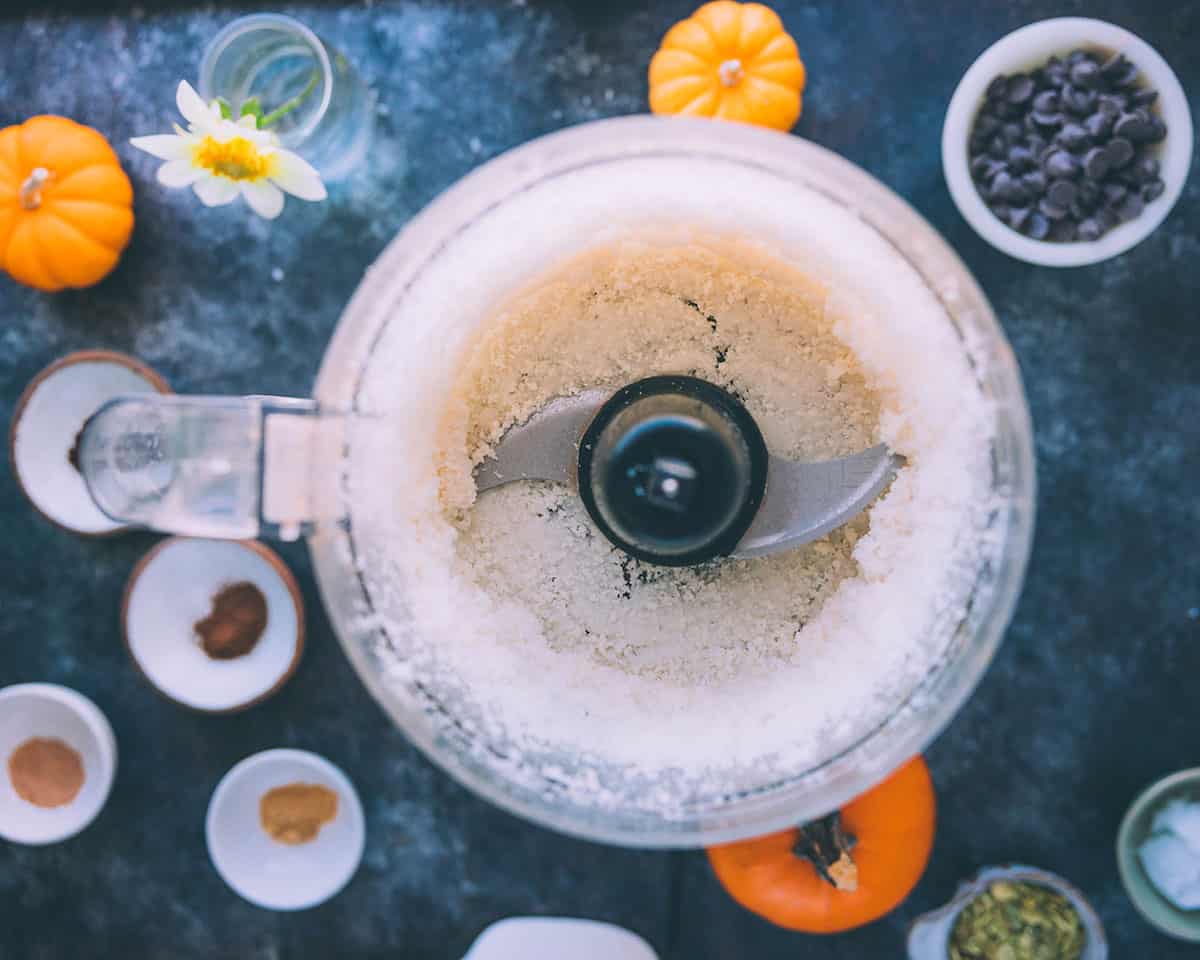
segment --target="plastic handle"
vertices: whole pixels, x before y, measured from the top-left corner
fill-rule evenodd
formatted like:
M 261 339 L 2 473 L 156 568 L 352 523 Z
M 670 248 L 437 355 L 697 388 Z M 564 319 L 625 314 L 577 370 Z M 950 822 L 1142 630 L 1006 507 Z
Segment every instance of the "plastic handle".
M 89 491 L 100 510 L 116 521 L 170 533 L 213 538 L 242 539 L 263 536 L 291 540 L 308 531 L 313 519 L 310 491 L 313 427 L 319 420 L 313 401 L 271 397 L 135 397 L 113 399 L 88 420 L 80 438 L 80 467 Z

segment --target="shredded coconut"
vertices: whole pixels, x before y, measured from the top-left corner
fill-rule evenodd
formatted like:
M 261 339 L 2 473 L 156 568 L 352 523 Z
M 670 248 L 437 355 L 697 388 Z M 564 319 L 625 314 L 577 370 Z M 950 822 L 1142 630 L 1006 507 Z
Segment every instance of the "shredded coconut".
M 815 192 L 715 161 L 645 158 L 616 183 L 604 169 L 580 169 L 493 211 L 469 229 L 407 291 L 371 356 L 358 408 L 386 415 L 388 428 L 355 439 L 348 479 L 357 561 L 388 638 L 389 683 L 437 703 L 450 737 L 465 742 L 501 775 L 542 781 L 588 805 L 676 812 L 726 793 L 759 789 L 823 763 L 887 720 L 935 665 L 966 607 L 981 562 L 977 532 L 988 510 L 993 417 L 953 325 L 915 271 L 867 225 Z M 881 439 L 909 461 L 868 513 L 818 542 L 778 556 L 673 571 L 637 564 L 616 552 L 593 527 L 572 492 L 549 484 L 515 484 L 475 497 L 469 469 L 506 430 L 553 396 L 598 383 L 616 386 L 650 372 L 692 372 L 738 391 L 776 454 L 814 459 L 851 453 Z M 619 218 L 611 200 L 614 188 L 622 193 Z

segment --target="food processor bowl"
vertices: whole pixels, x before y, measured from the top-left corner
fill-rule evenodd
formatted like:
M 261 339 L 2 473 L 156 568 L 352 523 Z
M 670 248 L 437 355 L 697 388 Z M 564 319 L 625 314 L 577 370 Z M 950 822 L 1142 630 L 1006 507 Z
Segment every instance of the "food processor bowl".
M 1015 359 L 987 300 L 962 262 L 932 227 L 890 190 L 848 161 L 804 139 L 738 124 L 674 118 L 630 117 L 585 124 L 530 142 L 482 166 L 440 196 L 408 224 L 377 259 L 346 308 L 320 371 L 314 395 L 318 409 L 350 413 L 342 429 L 323 432 L 312 455 L 312 513 L 342 519 L 314 526 L 308 539 L 322 594 L 342 644 L 361 678 L 390 717 L 431 760 L 487 800 L 541 825 L 596 841 L 638 847 L 695 847 L 766 833 L 822 815 L 870 787 L 928 744 L 947 724 L 978 683 L 999 644 L 1019 594 L 1031 545 L 1035 506 L 1035 472 L 1030 419 Z M 977 531 L 982 557 L 964 616 L 938 627 L 946 642 L 934 664 L 874 730 L 806 769 L 780 770 L 773 779 L 697 792 L 676 805 L 622 803 L 564 788 L 562 773 L 575 774 L 588 760 L 581 756 L 525 757 L 484 740 L 450 701 L 398 667 L 412 648 L 412 627 L 393 611 L 384 617 L 370 571 L 372 524 L 347 501 L 357 444 L 368 442 L 373 407 L 365 386 L 378 345 L 403 315 L 417 283 L 474 231 L 487 230 L 510 204 L 562 188 L 575 178 L 603 168 L 613 174 L 656 161 L 695 164 L 733 178 L 754 176 L 785 194 L 799 187 L 818 193 L 866 224 L 911 267 L 945 310 L 994 415 L 991 443 L 991 495 L 985 529 Z M 591 226 L 563 234 L 563 257 L 597 240 Z M 663 195 L 653 214 L 670 218 L 673 198 Z M 416 371 L 422 360 L 414 355 L 411 370 L 394 369 L 396 378 Z M 434 336 L 441 318 L 430 316 L 423 319 Z M 513 287 L 530 276 L 514 266 Z M 649 781 L 639 786 L 649 796 L 657 787 Z

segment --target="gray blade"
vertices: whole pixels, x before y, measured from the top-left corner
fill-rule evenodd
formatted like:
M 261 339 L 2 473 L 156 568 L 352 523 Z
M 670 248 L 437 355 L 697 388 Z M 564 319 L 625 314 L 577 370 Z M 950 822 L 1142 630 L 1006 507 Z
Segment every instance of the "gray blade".
M 845 458 L 815 463 L 791 462 L 770 456 L 764 500 L 751 526 L 732 554 L 736 558 L 751 558 L 783 551 L 816 539 L 845 523 L 863 510 L 887 486 L 904 459 L 890 454 L 885 444 Z
M 611 393 L 608 389 L 590 389 L 576 395 L 553 400 L 523 424 L 510 428 L 497 445 L 493 454 L 476 467 L 474 474 L 478 493 L 510 482 L 527 479 L 547 480 L 570 484 L 575 484 L 579 441 L 584 431 Z

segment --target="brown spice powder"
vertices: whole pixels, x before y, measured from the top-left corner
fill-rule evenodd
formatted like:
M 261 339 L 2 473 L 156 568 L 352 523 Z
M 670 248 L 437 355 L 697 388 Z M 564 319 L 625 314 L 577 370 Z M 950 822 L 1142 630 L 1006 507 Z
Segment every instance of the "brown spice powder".
M 322 785 L 302 783 L 293 783 L 271 789 L 260 798 L 260 821 L 263 828 L 275 841 L 291 845 L 307 843 L 315 839 L 323 825 L 335 819 L 338 809 L 338 796 L 336 792 Z
M 267 625 L 268 613 L 266 598 L 255 584 L 244 581 L 224 586 L 212 599 L 212 610 L 209 616 L 197 622 L 194 627 L 205 653 L 211 658 L 221 660 L 235 659 L 252 651 L 260 639 Z
M 61 740 L 50 738 L 31 738 L 17 747 L 8 759 L 8 773 L 15 791 L 23 800 L 42 808 L 54 808 L 70 804 L 81 790 L 85 779 L 82 761 L 79 753 Z

